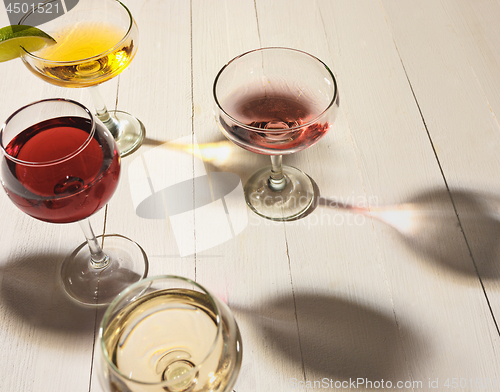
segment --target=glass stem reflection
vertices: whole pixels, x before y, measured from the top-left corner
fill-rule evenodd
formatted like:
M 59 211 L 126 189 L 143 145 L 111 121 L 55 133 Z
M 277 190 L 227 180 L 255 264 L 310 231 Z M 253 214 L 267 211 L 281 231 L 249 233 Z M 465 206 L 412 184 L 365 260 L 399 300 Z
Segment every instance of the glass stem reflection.
M 90 251 L 91 255 L 90 262 L 90 266 L 94 269 L 103 269 L 109 264 L 110 260 L 109 256 L 105 254 L 98 242 L 92 229 L 89 219 L 85 219 L 80 221 L 79 222 L 80 226 L 86 238 Z
M 271 155 L 271 173 L 268 182 L 269 188 L 273 191 L 278 192 L 284 189 L 286 185 L 286 178 L 283 173 L 282 166 L 282 155 Z
M 115 139 L 118 137 L 119 131 L 119 127 L 117 121 L 112 117 L 110 115 L 99 90 L 99 85 L 88 87 L 96 110 L 96 115 L 106 127 L 110 132 Z

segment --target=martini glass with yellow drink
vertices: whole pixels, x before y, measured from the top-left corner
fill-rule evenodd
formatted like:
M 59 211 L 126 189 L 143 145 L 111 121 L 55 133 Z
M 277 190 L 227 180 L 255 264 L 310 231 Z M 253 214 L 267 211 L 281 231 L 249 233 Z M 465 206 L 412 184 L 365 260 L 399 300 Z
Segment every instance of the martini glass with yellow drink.
M 77 88 L 88 87 L 93 99 L 97 116 L 109 130 L 114 137 L 122 157 L 134 152 L 142 143 L 145 132 L 143 124 L 132 115 L 118 110 L 108 111 L 97 86 L 118 75 L 127 67 L 137 51 L 138 28 L 128 8 L 118 0 L 81 0 L 77 6 L 64 14 L 40 26 L 41 29 L 55 39 L 56 43 L 33 53 L 23 47 L 22 60 L 31 72 L 42 79 L 52 84 L 64 87 Z M 19 24 L 35 26 L 39 23 L 40 15 L 45 15 L 45 9 L 52 9 L 59 0 L 48 0 L 35 7 L 20 20 Z

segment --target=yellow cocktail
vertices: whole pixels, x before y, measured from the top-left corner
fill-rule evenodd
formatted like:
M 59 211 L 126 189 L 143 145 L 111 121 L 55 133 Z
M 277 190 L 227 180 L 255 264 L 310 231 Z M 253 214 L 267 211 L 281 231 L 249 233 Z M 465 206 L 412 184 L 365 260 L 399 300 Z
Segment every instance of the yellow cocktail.
M 65 14 L 42 25 L 41 28 L 56 40 L 55 44 L 35 53 L 31 53 L 25 50 L 22 56 L 23 61 L 30 71 L 45 81 L 58 86 L 75 88 L 90 87 L 98 117 L 108 128 L 113 135 L 122 157 L 134 151 L 141 145 L 145 132 L 143 124 L 130 114 L 119 111 L 108 111 L 97 89 L 98 85 L 114 77 L 124 70 L 133 58 L 137 50 L 138 28 L 128 8 L 117 0 L 86 0 L 80 2 L 76 7 Z M 37 16 L 42 10 L 58 0 L 49 0 L 25 15 L 19 24 L 35 25 Z

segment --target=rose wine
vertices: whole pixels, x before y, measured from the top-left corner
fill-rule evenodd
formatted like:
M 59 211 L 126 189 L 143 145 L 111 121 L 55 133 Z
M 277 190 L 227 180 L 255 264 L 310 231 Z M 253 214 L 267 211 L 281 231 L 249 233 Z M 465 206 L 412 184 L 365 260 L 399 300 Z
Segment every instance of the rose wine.
M 4 156 L 1 165 L 3 184 L 9 197 L 21 210 L 35 218 L 52 223 L 65 223 L 78 221 L 89 216 L 98 210 L 110 199 L 116 188 L 120 171 L 120 159 L 112 136 L 97 122 L 93 137 L 89 139 L 91 126 L 90 120 L 79 117 L 60 117 L 43 121 L 21 132 L 9 142 L 5 149 L 8 154 L 17 160 L 12 160 Z M 30 164 L 26 162 L 36 162 L 39 164 Z
M 254 152 L 271 155 L 278 154 L 290 154 L 306 148 L 316 143 L 329 130 L 330 126 L 327 122 L 317 122 L 311 123 L 319 114 L 310 100 L 301 96 L 297 97 L 286 93 L 269 91 L 257 93 L 241 93 L 232 95 L 224 104 L 228 108 L 227 112 L 240 123 L 228 121 L 226 117 L 220 116 L 220 122 L 227 137 L 241 147 Z
M 227 334 L 223 332 L 223 318 L 215 316 L 213 302 L 206 294 L 186 289 L 168 289 L 153 292 L 145 295 L 138 300 L 127 305 L 113 319 L 103 332 L 103 341 L 111 359 L 118 370 L 129 378 L 146 383 L 160 383 L 167 380 L 171 384 L 158 390 L 179 391 L 190 390 L 203 391 L 222 391 L 227 383 L 234 365 L 232 357 L 227 353 Z
M 68 27 L 52 35 L 57 43 L 47 47 L 36 55 L 46 60 L 58 62 L 72 62 L 68 64 L 45 63 L 41 69 L 33 70 L 37 76 L 41 77 L 50 83 L 65 87 L 86 87 L 102 83 L 118 74 L 127 67 L 136 52 L 132 38 L 122 41 L 126 34 L 125 30 L 112 25 L 81 22 Z M 93 57 L 106 53 L 100 57 Z

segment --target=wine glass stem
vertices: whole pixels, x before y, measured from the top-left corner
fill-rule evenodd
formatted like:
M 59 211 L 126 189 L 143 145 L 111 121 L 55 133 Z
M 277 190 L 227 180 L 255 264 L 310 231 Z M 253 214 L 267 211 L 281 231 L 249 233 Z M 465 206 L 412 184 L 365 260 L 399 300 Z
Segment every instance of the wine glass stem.
M 82 229 L 86 238 L 90 251 L 91 255 L 90 262 L 90 266 L 94 269 L 103 269 L 109 264 L 110 260 L 109 256 L 105 254 L 98 242 L 93 231 L 89 219 L 85 219 L 80 221 L 79 222 L 80 226 Z
M 271 173 L 268 182 L 269 188 L 273 191 L 278 192 L 284 189 L 286 185 L 286 178 L 283 173 L 282 166 L 282 155 L 271 155 Z
M 105 104 L 99 89 L 99 85 L 89 87 L 89 91 L 93 100 L 96 111 L 96 115 L 107 128 L 115 139 L 117 139 L 119 131 L 119 127 L 117 121 L 112 117 L 111 117 Z

